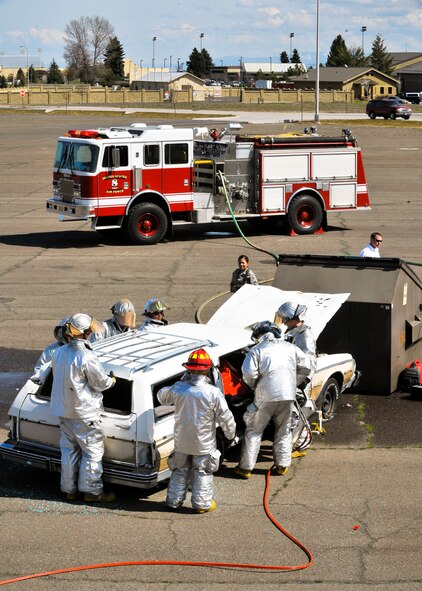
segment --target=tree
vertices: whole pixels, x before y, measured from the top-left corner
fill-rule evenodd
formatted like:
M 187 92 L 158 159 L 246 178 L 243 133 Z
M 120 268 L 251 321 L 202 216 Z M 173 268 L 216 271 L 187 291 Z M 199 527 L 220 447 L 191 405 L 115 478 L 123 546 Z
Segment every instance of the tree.
M 345 42 L 341 35 L 338 35 L 333 41 L 331 45 L 330 50 L 328 54 L 326 65 L 328 67 L 339 67 L 350 66 L 350 56 L 349 51 L 346 46 Z
M 120 82 L 124 80 L 124 52 L 123 47 L 117 37 L 115 36 L 109 39 L 104 56 L 104 65 L 106 72 L 106 76 L 110 82 L 120 81 Z
M 282 51 L 280 55 L 280 62 L 283 63 L 289 63 L 289 59 L 288 55 L 286 51 Z
M 286 75 L 285 79 L 287 80 L 289 77 L 294 76 L 298 76 L 306 72 L 304 65 L 303 67 L 303 64 L 299 63 L 289 67 L 286 73 Z
M 212 58 L 206 49 L 202 49 L 200 53 L 195 46 L 193 50 L 190 55 L 186 65 L 187 65 L 187 71 L 201 78 L 207 77 L 213 64 Z
M 31 66 L 29 68 L 29 79 L 31 83 L 38 83 L 39 81 L 38 73 L 35 69 L 32 63 Z
M 68 65 L 76 67 L 80 78 L 82 82 L 93 83 L 97 81 L 97 71 L 104 55 L 111 38 L 114 34 L 114 30 L 111 24 L 107 19 L 97 16 L 92 17 L 81 17 L 78 19 L 71 20 L 65 29 L 65 40 L 64 57 Z
M 7 81 L 5 76 L 4 75 L 0 75 L 0 88 L 7 88 Z
M 301 63 L 301 59 L 299 54 L 296 48 L 294 48 L 292 52 L 292 57 L 291 55 L 290 63 L 296 64 L 300 64 Z
M 361 47 L 348 47 L 349 57 L 349 62 L 348 67 L 363 67 L 368 65 L 368 59 L 364 55 L 363 51 Z
M 388 75 L 391 75 L 393 71 L 392 64 L 393 60 L 391 54 L 387 52 L 386 48 L 384 44 L 384 40 L 378 34 L 372 44 L 372 52 L 369 58 L 370 63 L 372 67 Z
M 47 83 L 50 84 L 63 84 L 64 80 L 63 73 L 62 73 L 54 59 L 53 59 L 50 65 L 47 76 Z
M 25 86 L 26 82 L 26 76 L 22 69 L 23 68 L 19 68 L 17 72 L 17 74 L 15 78 L 15 85 Z

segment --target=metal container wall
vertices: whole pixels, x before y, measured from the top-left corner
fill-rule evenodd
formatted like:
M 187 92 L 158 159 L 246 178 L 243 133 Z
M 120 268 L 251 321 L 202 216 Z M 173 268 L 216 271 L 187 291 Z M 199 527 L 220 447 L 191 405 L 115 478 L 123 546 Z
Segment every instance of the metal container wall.
M 387 258 L 373 259 L 356 257 L 280 255 L 280 263 L 273 284 L 280 289 L 331 293 L 350 292 L 350 296 L 326 327 L 318 339 L 318 349 L 326 353 L 349 352 L 355 357 L 358 369 L 363 373 L 358 389 L 363 392 L 389 394 L 397 389 L 398 378 L 407 363 L 422 357 L 422 282 L 410 265 L 399 259 Z

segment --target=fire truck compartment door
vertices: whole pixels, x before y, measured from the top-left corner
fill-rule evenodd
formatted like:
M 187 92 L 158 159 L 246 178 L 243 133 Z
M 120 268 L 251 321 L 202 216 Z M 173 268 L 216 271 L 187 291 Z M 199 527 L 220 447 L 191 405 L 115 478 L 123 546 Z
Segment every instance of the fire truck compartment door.
M 330 183 L 330 207 L 333 208 L 356 207 L 357 199 L 357 187 L 356 183 Z
M 305 180 L 309 179 L 309 170 L 310 156 L 309 152 L 305 153 L 284 153 L 279 151 L 275 151 L 270 153 L 261 153 L 261 159 L 262 183 L 277 181 L 284 181 Z
M 262 201 L 261 206 L 262 212 L 281 212 L 285 209 L 284 205 L 285 201 L 285 186 L 277 186 L 262 186 Z
M 330 152 L 324 151 L 324 153 L 314 152 L 312 158 L 312 179 L 355 179 L 357 174 L 357 152 L 348 150 L 348 152 L 328 151 Z

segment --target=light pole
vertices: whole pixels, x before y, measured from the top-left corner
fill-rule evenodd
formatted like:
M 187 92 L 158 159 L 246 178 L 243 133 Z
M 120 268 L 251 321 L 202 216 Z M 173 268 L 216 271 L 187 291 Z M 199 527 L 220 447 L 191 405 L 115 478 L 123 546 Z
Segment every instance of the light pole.
M 29 69 L 29 63 L 28 48 L 23 46 L 20 46 L 22 54 L 26 52 L 27 68 L 27 81 L 28 91 L 29 89 L 30 84 Z
M 177 72 L 181 71 L 180 70 L 180 62 L 181 58 L 179 58 L 181 57 L 177 58 Z
M 154 82 L 155 80 L 155 43 L 157 38 L 155 35 L 152 39 L 152 67 L 154 74 Z
M 316 68 L 315 91 L 315 107 L 314 122 L 319 122 L 319 84 L 320 72 L 319 61 L 320 63 L 319 57 L 319 53 L 320 49 L 319 44 L 319 26 L 320 4 L 320 0 L 317 0 L 316 13 Z
M 362 52 L 364 58 L 364 35 L 367 30 L 367 28 L 366 26 L 362 26 L 361 28 L 362 38 Z
M 292 54 L 292 41 L 294 37 L 294 33 L 290 33 L 290 60 L 291 62 Z
M 204 37 L 204 33 L 202 32 L 200 35 L 200 50 L 202 53 L 202 41 Z

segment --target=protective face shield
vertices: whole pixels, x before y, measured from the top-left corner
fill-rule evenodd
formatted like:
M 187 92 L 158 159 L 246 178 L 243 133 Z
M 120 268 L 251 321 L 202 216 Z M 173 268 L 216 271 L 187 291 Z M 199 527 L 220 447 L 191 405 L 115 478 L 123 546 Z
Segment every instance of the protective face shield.
M 66 332 L 66 324 L 69 320 L 69 317 L 65 317 L 55 326 L 54 331 L 54 336 L 59 343 L 61 344 L 65 344 L 67 343 Z
M 82 313 L 78 313 L 71 316 L 66 324 L 66 334 L 71 338 L 82 338 L 87 331 L 92 331 L 92 325 L 93 321 L 92 317 L 86 314 Z
M 166 310 L 171 309 L 163 302 L 165 301 L 158 299 L 160 298 L 150 298 L 146 303 L 144 308 L 143 315 L 147 315 L 150 316 L 155 313 L 158 312 L 163 312 Z
M 126 298 L 122 298 L 115 303 L 111 308 L 111 310 L 115 319 L 121 327 L 128 328 L 134 328 L 136 324 L 136 315 L 134 307 L 132 303 Z
M 281 338 L 281 332 L 279 328 L 276 324 L 269 321 L 263 321 L 255 324 L 252 328 L 252 339 L 257 343 L 263 335 L 267 333 L 271 333 L 277 338 Z
M 303 321 L 307 310 L 306 306 L 297 303 L 295 302 L 289 301 L 282 304 L 277 311 L 275 315 L 274 322 L 277 326 L 281 326 L 285 322 L 297 317 L 301 321 Z
M 200 371 L 207 370 L 211 369 L 213 365 L 210 357 L 208 353 L 203 349 L 199 349 L 194 351 L 190 354 L 187 362 L 182 365 L 189 370 L 195 370 Z

